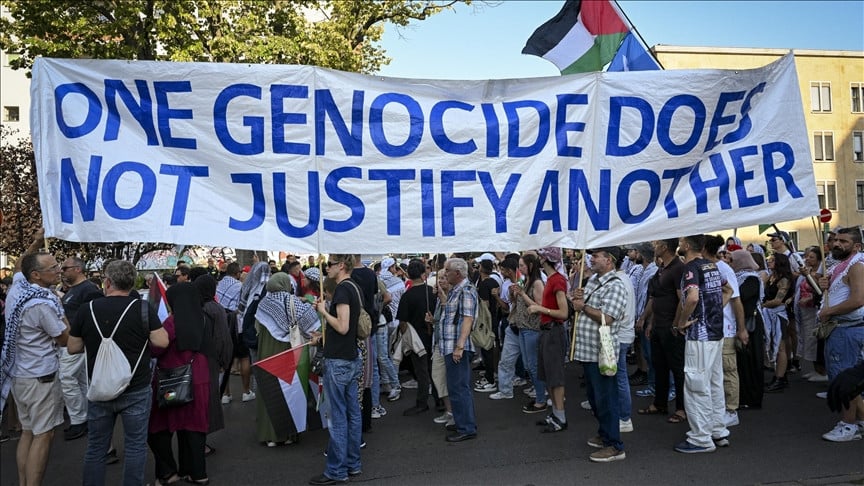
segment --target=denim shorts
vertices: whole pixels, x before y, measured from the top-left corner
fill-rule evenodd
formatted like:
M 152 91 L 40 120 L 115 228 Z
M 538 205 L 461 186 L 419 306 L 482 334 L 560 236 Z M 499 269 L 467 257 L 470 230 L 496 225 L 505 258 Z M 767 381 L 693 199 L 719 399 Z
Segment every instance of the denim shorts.
M 836 327 L 826 341 L 825 350 L 825 354 L 826 366 L 829 379 L 832 379 L 842 371 L 852 367 L 864 360 L 864 326 L 860 325 L 856 327 Z

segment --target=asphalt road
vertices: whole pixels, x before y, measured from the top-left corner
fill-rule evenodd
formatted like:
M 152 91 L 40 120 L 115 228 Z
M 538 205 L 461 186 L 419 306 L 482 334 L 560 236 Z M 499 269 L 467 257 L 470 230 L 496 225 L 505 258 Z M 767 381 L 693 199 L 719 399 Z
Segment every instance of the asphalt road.
M 561 484 L 600 485 L 634 484 L 645 485 L 704 484 L 708 485 L 777 484 L 864 484 L 864 441 L 832 443 L 821 440 L 821 434 L 831 429 L 838 419 L 828 411 L 825 401 L 814 396 L 826 388 L 824 384 L 811 384 L 791 374 L 791 387 L 780 394 L 766 394 L 763 409 L 739 412 L 741 425 L 732 428 L 731 446 L 709 454 L 684 455 L 671 450 L 674 443 L 683 439 L 688 428 L 686 424 L 667 424 L 664 416 L 633 416 L 635 431 L 624 435 L 627 458 L 623 461 L 605 464 L 590 463 L 588 456 L 593 450 L 584 442 L 596 433 L 596 420 L 578 405 L 586 396 L 579 384 L 580 368 L 568 368 L 567 411 L 569 430 L 555 434 L 541 434 L 534 423 L 540 415 L 525 415 L 520 409 L 524 401 L 520 390 L 514 400 L 491 401 L 486 394 L 474 393 L 479 427 L 478 439 L 455 444 L 445 443 L 443 426 L 433 423 L 434 410 L 414 417 L 402 417 L 401 412 L 413 404 L 412 390 L 404 390 L 401 400 L 393 403 L 383 402 L 389 413 L 373 423 L 373 431 L 364 435 L 369 445 L 362 453 L 363 474 L 351 481 L 377 485 L 436 485 L 451 484 L 504 485 L 554 485 Z M 236 401 L 224 407 L 227 427 L 207 439 L 217 450 L 207 465 L 212 484 L 241 485 L 299 485 L 323 471 L 327 432 L 322 430 L 303 434 L 299 444 L 269 449 L 257 443 L 254 432 L 255 404 Z M 80 484 L 86 438 L 66 443 L 58 428 L 44 484 L 53 485 Z M 17 485 L 15 462 L 16 440 L 0 444 L 0 485 Z M 108 466 L 108 484 L 119 484 L 121 464 Z M 634 397 L 634 409 L 647 405 L 647 399 Z M 152 457 L 146 473 L 149 483 L 153 482 Z M 118 422 L 116 444 L 122 444 L 120 426 Z

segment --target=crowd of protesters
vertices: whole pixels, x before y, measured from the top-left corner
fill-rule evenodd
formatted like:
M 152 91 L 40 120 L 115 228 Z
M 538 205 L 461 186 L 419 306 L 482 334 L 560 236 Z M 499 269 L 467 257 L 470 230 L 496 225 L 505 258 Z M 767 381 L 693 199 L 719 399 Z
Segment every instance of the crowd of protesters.
M 42 483 L 55 428 L 67 422 L 65 440 L 87 437 L 83 484 L 105 484 L 105 466 L 123 460 L 123 485 L 145 484 L 148 446 L 154 458 L 156 484 L 210 484 L 205 459 L 215 452 L 206 436 L 225 427 L 221 408 L 233 401 L 230 376 L 240 374 L 240 402 L 256 401 L 252 364 L 306 342 L 323 350 L 322 386 L 328 401 L 328 444 L 324 469 L 309 484 L 338 484 L 361 474 L 365 432 L 410 390 L 416 390 L 403 416 L 427 416 L 445 428 L 447 443 L 474 440 L 479 432 L 474 400 L 484 397 L 504 403 L 524 393 L 523 413 L 536 414 L 538 430 L 552 434 L 567 432 L 565 362 L 580 363 L 588 398 L 580 406 L 594 413 L 599 433 L 587 440 L 593 463 L 625 460 L 624 434 L 634 431 L 632 413 L 663 416 L 670 423 L 688 423 L 689 431 L 672 449 L 683 454 L 706 453 L 731 445 L 731 429 L 740 424 L 738 409 L 761 408 L 763 393 L 781 393 L 789 386 L 788 373 L 800 373 L 811 382 L 832 382 L 825 398 L 841 420 L 821 437 L 836 442 L 859 440 L 864 432 L 864 366 L 864 258 L 860 228 L 832 229 L 824 246 L 792 252 L 785 232 L 771 233 L 768 248 L 717 235 L 696 235 L 581 251 L 549 247 L 515 253 L 437 255 L 429 259 L 387 257 L 366 267 L 360 255 L 330 254 L 327 263 L 258 261 L 249 266 L 210 259 L 205 267 L 182 264 L 165 276 L 168 316 L 136 290 L 137 273 L 131 262 L 111 261 L 100 270 L 98 285 L 86 277 L 86 262 L 72 255 L 59 263 L 52 254 L 40 252 L 42 234 L 16 262 L 15 275 L 3 278 L 2 408 L 6 430 L 3 441 L 18 433 L 17 461 L 20 484 Z M 129 362 L 132 377 L 121 394 L 108 401 L 88 399 L 88 384 L 106 335 L 111 337 Z M 189 403 L 171 407 L 156 391 L 156 371 L 186 367 L 191 375 Z M 255 437 L 266 448 L 298 442 L 298 435 L 275 430 L 261 399 L 257 400 Z M 495 343 L 481 348 L 471 336 L 490 317 Z M 116 417 L 123 421 L 123 444 L 112 444 Z M 369 337 L 358 337 L 361 316 L 372 321 Z M 413 378 L 402 383 L 399 369 L 407 369 Z M 614 357 L 612 369 L 604 358 L 610 348 Z M 762 381 L 765 369 L 774 372 L 770 382 Z

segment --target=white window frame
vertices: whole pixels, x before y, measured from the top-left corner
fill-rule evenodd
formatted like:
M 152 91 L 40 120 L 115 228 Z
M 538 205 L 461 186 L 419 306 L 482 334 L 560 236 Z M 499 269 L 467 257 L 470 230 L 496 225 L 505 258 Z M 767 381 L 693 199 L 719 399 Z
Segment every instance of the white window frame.
M 826 208 L 835 212 L 838 209 L 837 184 L 835 180 L 816 180 L 817 196 L 819 199 L 819 204 L 821 208 Z M 828 187 L 833 187 L 833 200 L 829 199 L 830 192 Z
M 852 131 L 852 158 L 853 162 L 864 162 L 864 131 Z
M 864 212 L 864 180 L 856 180 L 856 206 L 858 212 Z
M 814 160 L 818 162 L 834 162 L 836 158 L 836 153 L 834 145 L 834 132 L 829 130 L 817 130 L 813 132 L 813 152 Z M 830 159 L 827 155 L 826 135 L 829 135 L 831 140 L 830 147 Z M 817 136 L 822 146 L 817 147 Z M 821 150 L 817 150 L 818 147 Z
M 852 113 L 864 113 L 864 82 L 854 82 L 850 84 L 850 108 Z M 858 107 L 855 106 L 855 98 L 854 93 L 857 91 L 858 96 L 857 97 Z
M 810 84 L 811 108 L 811 112 L 818 113 L 830 113 L 832 110 L 833 102 L 832 104 L 831 83 L 830 82 L 820 81 L 812 81 Z M 827 102 L 823 98 L 823 90 L 827 89 Z M 816 88 L 816 95 L 814 100 L 814 88 Z
M 2 120 L 5 123 L 11 123 L 20 122 L 21 118 L 21 113 L 20 106 L 8 105 L 4 106 L 3 105 Z M 10 116 L 12 108 L 13 109 L 17 110 L 17 119 L 13 120 Z

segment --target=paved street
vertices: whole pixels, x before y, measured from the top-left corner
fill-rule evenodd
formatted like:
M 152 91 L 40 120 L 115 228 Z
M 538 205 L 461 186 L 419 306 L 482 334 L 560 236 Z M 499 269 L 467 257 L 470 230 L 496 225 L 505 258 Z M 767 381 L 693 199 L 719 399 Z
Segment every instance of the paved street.
M 521 413 L 522 399 L 492 401 L 484 394 L 474 393 L 480 432 L 476 440 L 454 444 L 444 443 L 444 427 L 433 423 L 433 411 L 416 417 L 402 417 L 401 412 L 413 404 L 412 390 L 404 390 L 402 398 L 394 403 L 383 402 L 389 414 L 373 423 L 373 432 L 364 435 L 369 445 L 363 452 L 363 475 L 352 481 L 378 485 L 430 485 L 449 484 L 522 485 L 570 484 L 589 485 L 638 484 L 642 485 L 705 484 L 716 485 L 767 484 L 864 484 L 864 441 L 840 444 L 823 441 L 820 437 L 838 420 L 814 394 L 825 389 L 824 384 L 811 384 L 792 374 L 791 387 L 781 394 L 766 394 L 763 410 L 740 411 L 741 425 L 732 428 L 731 446 L 711 454 L 684 455 L 671 450 L 674 443 L 683 439 L 688 426 L 667 424 L 664 417 L 633 415 L 635 431 L 624 435 L 627 460 L 601 465 L 587 461 L 592 450 L 584 442 L 596 433 L 596 421 L 578 406 L 586 392 L 578 386 L 581 370 L 574 366 L 569 372 L 567 411 L 569 430 L 555 434 L 541 434 L 533 422 L 541 416 Z M 303 435 L 300 444 L 270 449 L 256 443 L 254 433 L 255 404 L 236 401 L 225 407 L 227 428 L 208 438 L 217 451 L 208 461 L 208 472 L 213 484 L 240 485 L 301 485 L 323 470 L 327 433 L 321 430 Z M 46 485 L 79 484 L 85 439 L 66 443 L 58 432 L 46 477 Z M 2 486 L 15 485 L 15 440 L 1 445 Z M 109 466 L 108 484 L 119 484 L 121 464 Z M 647 399 L 634 397 L 634 409 L 647 405 Z M 152 460 L 146 475 L 152 485 Z

